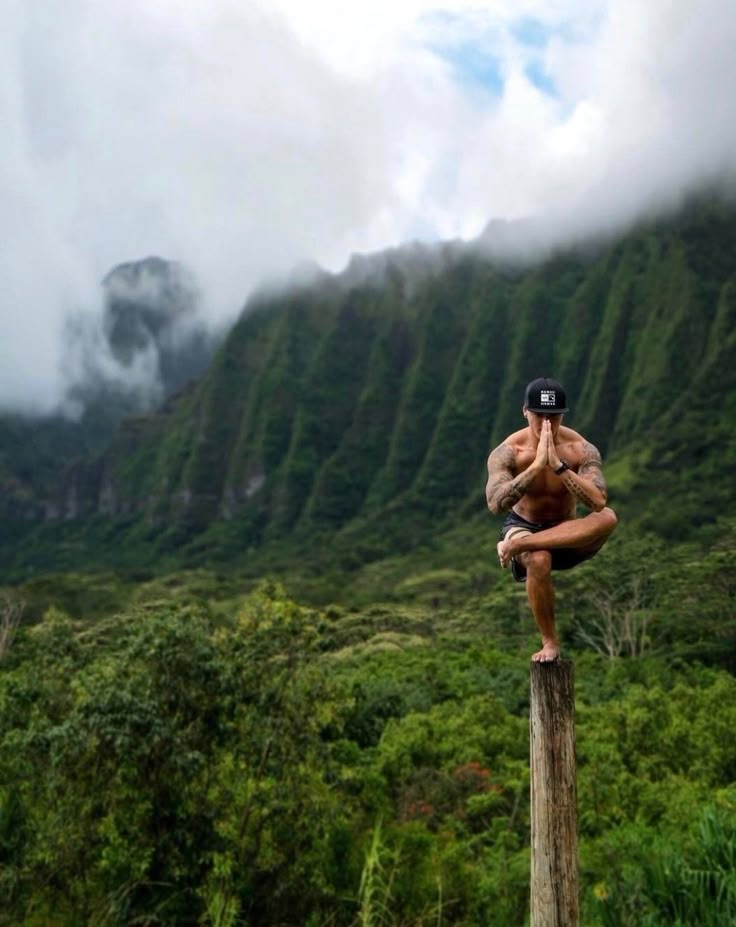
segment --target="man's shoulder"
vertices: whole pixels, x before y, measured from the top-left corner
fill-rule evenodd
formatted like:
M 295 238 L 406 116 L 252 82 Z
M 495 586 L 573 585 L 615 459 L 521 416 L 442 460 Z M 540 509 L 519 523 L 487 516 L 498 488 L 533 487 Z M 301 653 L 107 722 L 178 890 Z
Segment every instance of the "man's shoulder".
M 489 456 L 489 464 L 494 464 L 498 465 L 500 463 L 513 465 L 520 451 L 524 450 L 526 430 L 524 429 L 508 436 L 492 450 Z
M 490 458 L 515 456 L 523 449 L 524 445 L 522 436 L 524 432 L 517 432 L 506 437 L 491 451 Z
M 511 434 L 505 438 L 502 444 L 514 450 L 527 446 L 529 439 L 529 432 L 528 428 L 523 428 Z
M 569 427 L 563 426 L 560 430 L 557 443 L 563 446 L 564 452 L 574 458 L 580 458 L 581 461 L 592 453 L 597 454 L 597 450 L 593 444 L 580 433 Z
M 566 426 L 562 426 L 558 435 L 558 442 L 573 444 L 581 447 L 590 443 L 583 435 L 571 428 Z

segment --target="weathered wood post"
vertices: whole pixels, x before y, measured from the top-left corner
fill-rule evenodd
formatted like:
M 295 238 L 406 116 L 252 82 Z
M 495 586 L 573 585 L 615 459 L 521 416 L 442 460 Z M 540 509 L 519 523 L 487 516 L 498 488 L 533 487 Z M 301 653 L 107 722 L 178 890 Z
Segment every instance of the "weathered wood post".
M 574 713 L 574 663 L 560 660 L 552 663 L 531 663 L 530 738 L 531 796 L 531 927 L 579 927 L 577 832 L 577 806 Z

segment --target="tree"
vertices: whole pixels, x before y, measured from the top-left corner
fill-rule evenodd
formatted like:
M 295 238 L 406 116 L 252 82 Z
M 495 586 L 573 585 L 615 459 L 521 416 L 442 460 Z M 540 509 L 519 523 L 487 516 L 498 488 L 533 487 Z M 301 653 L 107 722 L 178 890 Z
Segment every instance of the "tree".
M 24 610 L 24 605 L 22 601 L 15 599 L 7 598 L 0 603 L 0 662 L 4 659 L 11 647 Z

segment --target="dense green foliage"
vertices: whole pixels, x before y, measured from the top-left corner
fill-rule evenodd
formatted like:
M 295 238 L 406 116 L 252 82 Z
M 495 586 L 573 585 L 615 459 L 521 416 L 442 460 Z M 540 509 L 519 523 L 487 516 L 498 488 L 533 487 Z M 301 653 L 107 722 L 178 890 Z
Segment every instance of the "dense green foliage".
M 158 412 L 125 421 L 106 450 L 69 468 L 53 486 L 50 454 L 45 453 L 47 475 L 36 483 L 56 521 L 39 524 L 22 507 L 23 489 L 8 476 L 0 549 L 4 575 L 21 578 L 36 570 L 87 568 L 90 553 L 96 565 L 118 568 L 162 565 L 220 563 L 261 571 L 277 560 L 288 565 L 319 538 L 320 568 L 343 563 L 348 550 L 357 564 L 419 546 L 481 507 L 484 460 L 489 450 L 519 424 L 523 385 L 539 373 L 554 374 L 566 384 L 572 408 L 567 421 L 600 447 L 617 477 L 616 504 L 627 518 L 671 541 L 710 529 L 720 515 L 732 513 L 727 469 L 736 463 L 733 429 L 736 365 L 736 213 L 730 205 L 711 201 L 695 203 L 680 217 L 643 226 L 617 242 L 559 254 L 532 268 L 509 267 L 484 255 L 481 245 L 402 249 L 289 291 L 255 294 L 203 377 Z M 678 504 L 662 506 L 657 491 L 664 473 Z M 15 469 L 29 468 L 22 455 Z
M 71 927 L 144 924 L 270 927 L 523 927 L 529 919 L 528 655 L 537 643 L 524 589 L 496 566 L 497 523 L 483 507 L 484 461 L 490 446 L 518 425 L 522 387 L 531 376 L 552 372 L 566 383 L 574 411 L 568 420 L 601 446 L 620 527 L 596 559 L 556 578 L 559 627 L 566 656 L 575 659 L 582 921 L 588 927 L 719 927 L 736 922 L 736 519 L 731 490 L 736 392 L 736 216 L 712 202 L 587 254 L 563 254 L 535 269 L 502 268 L 464 247 L 405 250 L 286 294 L 259 295 L 220 349 L 205 377 L 154 414 L 126 421 L 104 453 L 76 464 L 54 486 L 54 432 L 0 460 L 6 495 L 0 550 L 5 587 L 0 605 L 0 925 Z M 65 517 L 43 523 L 32 518 L 41 491 Z
M 181 575 L 121 591 L 109 577 L 90 592 L 99 614 L 81 598 L 70 613 L 53 607 L 22 628 L 0 666 L 0 925 L 156 924 L 273 925 L 523 925 L 528 911 L 528 681 L 525 665 L 530 629 L 510 620 L 509 586 L 452 608 L 417 603 L 304 609 L 271 583 L 246 594 L 222 589 L 214 577 Z M 582 890 L 586 926 L 728 924 L 736 909 L 733 857 L 736 844 L 736 681 L 725 671 L 662 656 L 611 657 L 577 648 L 577 722 Z M 571 644 L 590 619 L 581 614 L 564 627 Z M 608 563 L 610 580 L 630 549 Z M 99 586 L 109 586 L 107 604 L 99 597 Z M 126 603 L 110 611 L 111 599 Z

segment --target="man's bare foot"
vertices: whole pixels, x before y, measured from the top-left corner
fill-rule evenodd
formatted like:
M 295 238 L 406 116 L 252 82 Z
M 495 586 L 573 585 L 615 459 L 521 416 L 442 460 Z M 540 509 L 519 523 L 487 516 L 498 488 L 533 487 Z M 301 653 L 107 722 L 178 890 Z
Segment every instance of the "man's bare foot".
M 559 659 L 560 653 L 559 643 L 556 641 L 548 641 L 543 644 L 542 649 L 532 655 L 531 660 L 534 662 L 553 662 Z
M 505 569 L 509 564 L 516 551 L 513 539 L 509 539 L 503 540 L 497 544 L 497 551 L 501 567 Z

